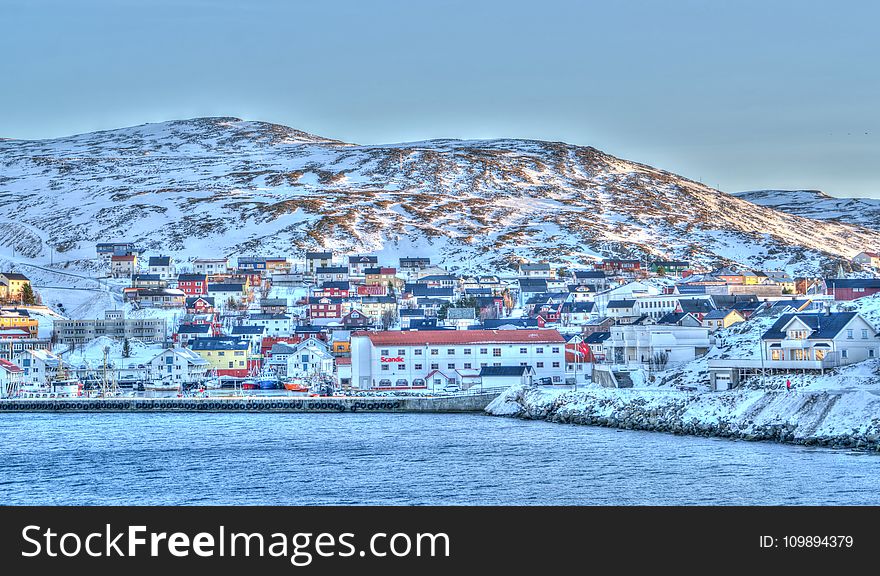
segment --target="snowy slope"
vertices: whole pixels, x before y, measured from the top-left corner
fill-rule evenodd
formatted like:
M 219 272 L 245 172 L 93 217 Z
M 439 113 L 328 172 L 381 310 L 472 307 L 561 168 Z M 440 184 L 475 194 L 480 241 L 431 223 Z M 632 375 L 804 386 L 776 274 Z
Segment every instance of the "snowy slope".
M 265 123 L 226 118 L 204 118 L 140 126 L 43 141 L 0 140 L 0 199 L 8 216 L 0 222 L 0 254 L 46 262 L 54 246 L 56 259 L 81 267 L 93 256 L 96 241 L 131 240 L 151 251 L 174 254 L 183 259 L 198 255 L 293 254 L 321 247 L 338 251 L 375 251 L 390 256 L 422 253 L 450 266 L 475 269 L 543 258 L 562 264 L 587 262 L 599 256 L 687 258 L 704 264 L 728 261 L 798 273 L 814 272 L 836 258 L 849 258 L 869 245 L 880 245 L 880 232 L 838 222 L 821 223 L 755 205 L 667 172 L 611 156 L 593 148 L 529 140 L 440 140 L 380 146 L 356 146 Z
M 762 206 L 773 208 L 791 214 L 816 219 L 852 223 L 876 230 L 880 230 L 880 199 L 862 198 L 836 198 L 816 190 L 761 190 L 735 193 L 734 196 Z

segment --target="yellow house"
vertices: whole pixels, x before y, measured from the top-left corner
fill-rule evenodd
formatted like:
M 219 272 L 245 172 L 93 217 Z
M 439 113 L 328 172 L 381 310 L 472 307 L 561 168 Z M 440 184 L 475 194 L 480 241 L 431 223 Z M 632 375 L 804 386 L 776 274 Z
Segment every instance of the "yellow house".
M 766 275 L 761 272 L 755 272 L 747 270 L 742 273 L 743 281 L 743 285 L 760 285 L 766 281 Z
M 713 310 L 704 315 L 702 322 L 703 327 L 713 331 L 731 326 L 746 320 L 737 310 L 732 309 L 730 310 Z
M 208 337 L 204 338 L 197 338 L 192 341 L 191 350 L 209 363 L 208 371 L 219 376 L 243 377 L 248 375 L 249 369 L 250 344 L 249 340 L 241 340 L 229 337 Z
M 397 270 L 392 267 L 380 267 L 376 268 L 369 268 L 365 270 L 365 285 L 382 286 L 387 287 L 390 282 L 395 289 L 399 289 L 404 285 L 404 281 L 396 276 Z
M 346 340 L 347 341 L 333 341 L 331 351 L 334 354 L 349 354 L 351 350 L 350 345 L 350 341 Z
M 38 323 L 37 319 L 31 317 L 26 310 L 10 309 L 0 310 L 0 329 L 21 329 L 27 331 L 31 338 L 37 338 L 38 330 Z
M 391 296 L 372 296 L 362 298 L 360 310 L 366 315 L 376 320 L 381 320 L 384 313 L 396 314 L 398 306 L 395 298 Z
M 22 274 L 7 272 L 5 273 L 0 273 L 0 281 L 6 285 L 3 287 L 4 297 L 7 299 L 16 299 L 20 298 L 24 286 L 30 283 L 29 279 Z

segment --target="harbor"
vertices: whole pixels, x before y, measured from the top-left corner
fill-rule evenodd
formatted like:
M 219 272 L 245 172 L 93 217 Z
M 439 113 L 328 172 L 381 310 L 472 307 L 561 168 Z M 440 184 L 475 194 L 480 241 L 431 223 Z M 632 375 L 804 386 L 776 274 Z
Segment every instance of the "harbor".
M 0 412 L 42 412 L 65 413 L 108 412 L 239 412 L 362 413 L 366 412 L 433 413 L 482 412 L 490 402 L 500 394 L 501 390 L 486 390 L 481 392 L 441 395 L 419 395 L 399 396 L 393 395 L 333 396 L 253 395 L 202 395 L 170 397 L 125 396 L 121 397 L 27 398 L 0 398 Z

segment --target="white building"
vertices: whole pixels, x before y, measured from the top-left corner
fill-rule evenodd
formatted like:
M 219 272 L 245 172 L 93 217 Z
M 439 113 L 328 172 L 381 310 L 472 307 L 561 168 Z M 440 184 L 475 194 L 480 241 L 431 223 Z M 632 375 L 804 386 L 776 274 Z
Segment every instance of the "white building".
M 237 325 L 239 326 L 232 326 L 231 335 L 250 342 L 251 350 L 260 350 L 261 344 L 266 330 L 264 325 Z
M 489 366 L 531 366 L 535 371 L 535 378 L 548 378 L 553 382 L 562 382 L 565 374 L 564 338 L 555 330 L 524 329 L 520 330 L 459 330 L 356 332 L 352 334 L 352 386 L 363 389 L 378 388 L 440 388 L 459 382 L 473 371 Z
M 158 275 L 160 279 L 168 281 L 169 280 L 176 279 L 177 275 L 174 262 L 171 256 L 158 256 L 156 257 L 150 257 L 148 263 L 148 268 L 147 273 L 153 275 Z
M 530 366 L 488 366 L 481 368 L 480 373 L 481 384 L 483 389 L 500 388 L 506 388 L 515 385 L 532 385 L 535 381 L 535 370 Z
M 16 364 L 8 360 L 0 359 L 0 398 L 8 397 L 14 394 L 21 382 L 23 375 L 23 370 Z
M 62 361 L 60 357 L 47 350 L 23 350 L 13 355 L 13 360 L 17 365 L 21 367 L 23 372 L 20 377 L 22 384 L 32 384 L 45 385 L 49 383 L 50 379 L 54 379 L 61 369 L 62 365 Z
M 646 283 L 634 281 L 617 287 L 598 292 L 593 298 L 598 308 L 598 313 L 604 316 L 608 302 L 614 300 L 631 300 L 650 295 L 659 295 L 662 291 L 655 286 Z
M 783 314 L 762 337 L 764 356 L 767 366 L 772 368 L 774 362 L 785 363 L 803 363 L 803 368 L 819 368 L 851 364 L 878 357 L 878 331 L 857 312 L 840 312 L 838 313 L 807 313 Z
M 691 361 L 709 351 L 710 345 L 708 328 L 699 327 L 646 323 L 611 325 L 610 336 L 604 343 L 606 350 L 606 363 L 636 367 L 661 369 Z
M 263 335 L 275 337 L 282 336 L 289 336 L 292 330 L 291 317 L 285 314 L 265 313 L 255 313 L 249 315 L 247 319 L 243 320 L 243 325 L 248 326 L 263 326 L 264 330 Z
M 188 348 L 175 347 L 167 349 L 153 358 L 149 363 L 150 373 L 153 380 L 162 380 L 172 383 L 190 384 L 202 381 L 205 377 L 209 367 L 208 362 L 199 355 Z
M 292 351 L 286 356 L 287 364 L 287 377 L 334 376 L 334 358 L 325 343 L 315 338 L 308 338 L 292 346 Z
M 218 258 L 214 259 L 206 258 L 198 258 L 193 261 L 193 273 L 198 274 L 212 275 L 215 274 L 226 274 L 229 270 L 229 266 L 228 259 L 224 258 Z
M 659 294 L 655 295 L 644 295 L 634 298 L 638 302 L 640 314 L 648 316 L 655 319 L 659 319 L 668 314 L 676 311 L 680 301 L 685 300 L 706 300 L 713 307 L 711 297 L 707 295 L 689 295 L 667 294 Z

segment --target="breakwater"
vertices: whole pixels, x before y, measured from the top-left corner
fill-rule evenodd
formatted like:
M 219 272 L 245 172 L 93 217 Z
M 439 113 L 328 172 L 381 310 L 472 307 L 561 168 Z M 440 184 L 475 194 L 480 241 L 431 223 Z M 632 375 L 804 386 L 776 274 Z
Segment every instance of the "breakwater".
M 0 414 L 7 412 L 47 412 L 70 413 L 101 412 L 267 412 L 330 413 L 351 412 L 355 413 L 384 412 L 481 412 L 499 394 L 491 393 L 444 396 L 413 396 L 399 397 L 387 396 L 365 397 L 304 397 L 288 398 L 284 397 L 184 398 L 79 398 L 47 399 L 0 399 Z
M 795 444 L 880 451 L 880 396 L 861 390 L 835 391 L 820 390 L 795 392 L 740 389 L 725 392 L 691 393 L 665 389 L 614 389 L 592 388 L 576 392 L 556 393 L 538 388 L 515 387 L 502 394 L 487 407 L 487 414 L 570 424 L 577 424 L 708 437 L 718 437 L 756 441 L 765 440 Z

